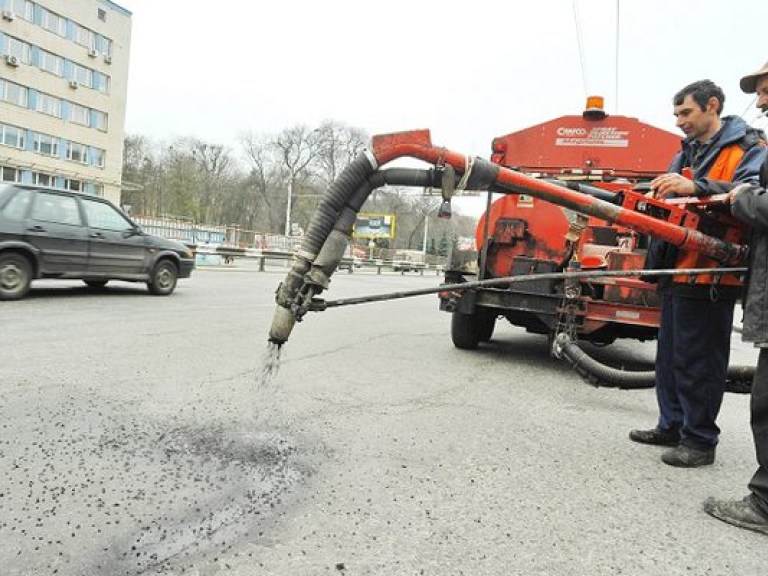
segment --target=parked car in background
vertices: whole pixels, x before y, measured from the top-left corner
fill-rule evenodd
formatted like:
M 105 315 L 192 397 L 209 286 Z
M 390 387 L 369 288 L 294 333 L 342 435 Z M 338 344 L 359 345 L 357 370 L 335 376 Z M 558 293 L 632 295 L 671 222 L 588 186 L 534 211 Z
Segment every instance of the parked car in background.
M 425 269 L 425 252 L 418 250 L 399 250 L 395 252 L 393 263 L 393 270 L 406 272 L 411 271 L 419 271 Z
M 193 252 L 184 244 L 144 233 L 128 216 L 106 199 L 67 191 L 17 184 L 2 184 L 0 188 L 0 300 L 20 299 L 27 295 L 32 280 L 43 278 L 80 279 L 93 289 L 103 288 L 110 280 L 145 282 L 151 294 L 164 296 L 173 293 L 179 278 L 189 278 L 194 267 Z

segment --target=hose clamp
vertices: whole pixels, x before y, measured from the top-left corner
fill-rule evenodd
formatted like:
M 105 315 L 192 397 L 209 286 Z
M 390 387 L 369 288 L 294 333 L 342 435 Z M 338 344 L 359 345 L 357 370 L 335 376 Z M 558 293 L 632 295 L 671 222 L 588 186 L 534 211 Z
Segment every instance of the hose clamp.
M 294 257 L 297 260 L 301 260 L 305 262 L 310 265 L 313 263 L 317 255 L 317 254 L 309 252 L 301 248 L 295 252 Z
M 363 149 L 362 153 L 366 158 L 369 162 L 374 172 L 379 168 L 379 164 L 375 156 L 372 151 L 368 149 Z
M 456 191 L 460 191 L 465 190 L 471 174 L 474 163 L 474 157 L 468 155 L 465 160 L 465 169 L 463 174 L 458 184 L 457 183 Z

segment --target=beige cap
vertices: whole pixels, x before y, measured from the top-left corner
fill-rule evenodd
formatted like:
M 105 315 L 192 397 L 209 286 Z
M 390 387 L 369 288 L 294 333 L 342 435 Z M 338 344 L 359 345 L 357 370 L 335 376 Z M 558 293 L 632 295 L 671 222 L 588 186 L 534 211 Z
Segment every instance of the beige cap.
M 756 92 L 756 87 L 758 78 L 765 75 L 768 75 L 768 62 L 766 62 L 760 69 L 750 74 L 743 77 L 740 81 L 740 87 L 742 91 L 748 94 Z

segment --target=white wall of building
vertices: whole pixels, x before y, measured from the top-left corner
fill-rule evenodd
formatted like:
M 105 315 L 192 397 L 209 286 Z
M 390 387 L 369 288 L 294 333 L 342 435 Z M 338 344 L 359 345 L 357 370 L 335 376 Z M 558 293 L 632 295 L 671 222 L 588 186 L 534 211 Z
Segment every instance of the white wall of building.
M 99 194 L 119 203 L 132 14 L 109 0 L 0 0 L 2 15 L 0 22 L 0 124 L 10 128 L 10 137 L 4 138 L 0 129 L 0 166 L 9 171 L 0 178 L 32 183 L 42 183 L 64 188 L 80 187 L 83 192 Z M 14 126 L 25 130 L 25 141 L 23 147 L 14 136 L 17 132 Z M 13 101 L 20 91 L 27 94 L 26 101 Z M 58 149 L 52 151 L 49 137 L 53 137 Z

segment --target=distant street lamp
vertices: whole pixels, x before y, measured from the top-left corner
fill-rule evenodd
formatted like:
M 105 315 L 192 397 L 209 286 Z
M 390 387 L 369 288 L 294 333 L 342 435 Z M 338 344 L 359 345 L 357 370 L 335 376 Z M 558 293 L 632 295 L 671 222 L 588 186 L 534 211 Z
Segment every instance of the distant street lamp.
M 293 193 L 293 177 L 290 177 L 288 185 L 288 198 L 286 212 L 285 232 L 285 236 L 288 237 L 291 235 L 291 205 Z
M 437 211 L 439 217 L 441 217 L 439 211 L 441 207 L 437 206 L 426 211 L 424 217 L 424 226 L 423 247 L 423 251 L 426 259 L 427 250 L 428 234 L 428 229 L 429 215 Z

